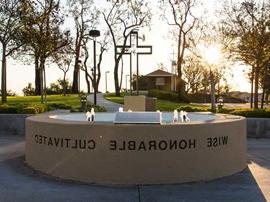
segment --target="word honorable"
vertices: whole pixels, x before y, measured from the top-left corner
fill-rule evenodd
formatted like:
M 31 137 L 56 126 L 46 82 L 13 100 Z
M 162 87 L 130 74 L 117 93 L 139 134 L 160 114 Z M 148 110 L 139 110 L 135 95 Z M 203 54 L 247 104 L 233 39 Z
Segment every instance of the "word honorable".
M 129 141 L 121 141 L 111 140 L 110 143 L 110 150 L 132 150 L 143 151 L 168 150 L 179 150 L 192 149 L 196 148 L 196 140 L 194 139 L 184 140 L 186 139 L 182 139 L 178 140 L 160 140 L 140 141 L 133 141 L 135 140 Z

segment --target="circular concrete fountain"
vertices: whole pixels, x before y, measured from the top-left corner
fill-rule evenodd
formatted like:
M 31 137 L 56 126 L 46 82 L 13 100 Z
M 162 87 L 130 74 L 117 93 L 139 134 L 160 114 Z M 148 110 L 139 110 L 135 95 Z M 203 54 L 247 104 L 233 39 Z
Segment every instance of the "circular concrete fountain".
M 49 116 L 45 115 L 29 117 L 26 121 L 26 162 L 33 168 L 47 174 L 60 178 L 90 183 L 105 184 L 164 184 L 179 183 L 214 179 L 226 176 L 242 171 L 246 166 L 246 121 L 244 117 L 220 115 L 190 114 L 192 121 L 195 116 L 199 119 L 186 123 L 172 123 L 164 121 L 160 124 L 114 124 L 112 120 L 114 114 L 104 113 L 96 113 L 96 122 L 92 123 L 86 122 L 83 114 Z

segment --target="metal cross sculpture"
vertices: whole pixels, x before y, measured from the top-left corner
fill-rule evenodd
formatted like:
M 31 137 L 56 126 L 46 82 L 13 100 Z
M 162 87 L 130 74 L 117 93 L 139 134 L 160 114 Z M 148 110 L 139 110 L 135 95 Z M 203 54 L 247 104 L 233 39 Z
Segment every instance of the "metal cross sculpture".
M 135 61 L 136 65 L 136 87 L 137 95 L 139 95 L 139 78 L 138 80 L 139 74 L 139 55 L 148 55 L 152 54 L 152 46 L 147 46 L 139 45 L 138 42 L 139 40 L 138 31 L 132 31 L 130 34 L 130 41 L 129 45 L 123 46 L 116 46 L 117 49 L 116 54 L 121 54 L 121 53 L 124 47 L 124 50 L 125 48 L 124 55 L 129 55 L 130 57 L 130 90 L 132 94 L 132 67 L 133 61 Z M 134 60 L 132 59 L 134 54 L 135 56 L 136 54 L 136 60 Z M 132 39 L 135 38 L 135 43 L 132 43 Z

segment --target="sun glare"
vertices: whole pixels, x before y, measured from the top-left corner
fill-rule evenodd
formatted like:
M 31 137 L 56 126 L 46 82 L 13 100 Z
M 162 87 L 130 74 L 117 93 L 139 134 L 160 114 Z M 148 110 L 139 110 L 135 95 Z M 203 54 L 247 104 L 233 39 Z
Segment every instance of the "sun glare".
M 211 45 L 213 46 L 203 47 L 202 49 L 202 53 L 203 57 L 206 61 L 207 63 L 212 64 L 218 64 L 220 61 L 221 55 L 219 47 L 217 46 Z

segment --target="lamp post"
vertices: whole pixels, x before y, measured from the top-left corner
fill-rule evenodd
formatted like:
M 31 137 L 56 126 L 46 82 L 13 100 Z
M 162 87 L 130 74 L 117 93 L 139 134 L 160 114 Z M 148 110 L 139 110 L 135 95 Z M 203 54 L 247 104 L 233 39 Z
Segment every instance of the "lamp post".
M 94 41 L 93 50 L 94 56 L 93 54 L 94 60 L 94 68 L 93 73 L 94 87 L 93 85 L 94 89 L 94 103 L 96 106 L 97 102 L 97 94 L 96 90 L 97 92 L 96 77 L 96 38 L 100 36 L 100 31 L 98 30 L 90 30 L 89 34 L 92 38 L 93 36 L 93 43 Z
M 105 74 L 105 81 L 106 93 L 108 92 L 107 87 L 107 75 L 109 72 L 110 71 L 106 71 Z
M 125 75 L 126 79 L 126 92 L 128 92 L 128 79 L 129 75 Z

